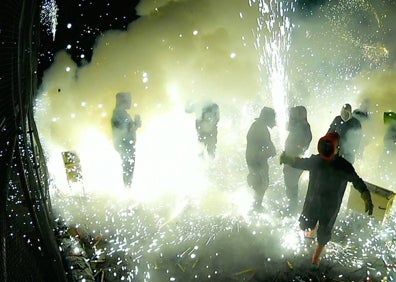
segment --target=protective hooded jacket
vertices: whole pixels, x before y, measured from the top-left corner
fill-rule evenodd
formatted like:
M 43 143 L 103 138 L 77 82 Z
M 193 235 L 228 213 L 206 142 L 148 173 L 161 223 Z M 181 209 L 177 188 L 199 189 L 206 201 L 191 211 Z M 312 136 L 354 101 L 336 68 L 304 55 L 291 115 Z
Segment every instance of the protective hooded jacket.
M 339 210 L 346 187 L 346 182 L 352 182 L 354 187 L 361 193 L 368 190 L 366 185 L 363 180 L 359 177 L 351 164 L 343 158 L 338 156 L 332 161 L 323 160 L 319 155 L 313 155 L 309 158 L 296 158 L 293 167 L 310 171 L 309 178 L 309 185 L 302 213 L 308 216 L 312 213 L 321 214 L 326 217 L 336 216 Z
M 361 193 L 369 190 L 363 180 L 358 176 L 353 167 L 347 160 L 337 155 L 334 160 L 324 160 L 318 155 L 313 155 L 309 158 L 300 158 L 286 159 L 285 163 L 297 168 L 310 171 L 308 188 L 302 212 L 300 218 L 300 226 L 305 229 L 306 227 L 313 228 L 317 222 L 319 222 L 318 239 L 319 244 L 324 245 L 331 239 L 331 231 L 333 227 L 341 205 L 347 182 L 352 182 L 355 189 Z

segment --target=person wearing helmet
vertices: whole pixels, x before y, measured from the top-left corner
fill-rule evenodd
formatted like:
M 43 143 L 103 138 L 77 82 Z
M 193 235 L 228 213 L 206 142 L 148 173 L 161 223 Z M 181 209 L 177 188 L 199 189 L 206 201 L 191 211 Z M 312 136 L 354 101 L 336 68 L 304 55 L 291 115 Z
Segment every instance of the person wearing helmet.
M 270 133 L 268 128 L 274 127 L 276 123 L 276 117 L 274 109 L 265 106 L 261 111 L 259 117 L 255 119 L 255 120 L 250 127 L 247 134 L 247 144 L 245 156 L 249 172 L 247 178 L 248 185 L 254 190 L 254 209 L 260 211 L 262 208 L 262 201 L 269 184 L 269 174 L 268 159 L 276 155 L 275 147 L 271 139 Z
M 308 188 L 303 207 L 299 220 L 301 229 L 307 231 L 317 228 L 317 245 L 314 253 L 312 257 L 312 262 L 315 266 L 319 266 L 320 256 L 324 247 L 331 240 L 331 233 L 341 205 L 347 182 L 352 182 L 354 188 L 360 192 L 365 205 L 365 210 L 370 216 L 373 211 L 373 206 L 370 193 L 364 181 L 359 177 L 351 163 L 339 155 L 339 134 L 335 132 L 331 132 L 320 138 L 317 147 L 319 153 L 308 158 L 302 158 L 290 156 L 283 152 L 280 157 L 280 163 L 289 165 L 293 167 L 309 171 L 309 179 Z
M 307 120 L 307 109 L 303 106 L 296 106 L 289 109 L 289 118 L 287 130 L 289 131 L 285 144 L 285 151 L 287 155 L 297 157 L 302 156 L 309 146 L 312 139 L 312 134 L 310 125 Z M 287 198 L 289 199 L 289 213 L 293 214 L 296 212 L 298 200 L 298 182 L 303 171 L 292 167 L 286 164 L 283 168 L 284 181 L 285 185 Z
M 136 115 L 133 120 L 127 111 L 131 108 L 132 96 L 130 92 L 120 92 L 116 94 L 116 104 L 111 119 L 111 123 L 113 142 L 114 148 L 119 154 L 122 160 L 123 178 L 124 185 L 126 188 L 130 188 L 132 181 L 135 163 L 136 130 L 141 126 L 141 120 L 139 115 Z
M 362 137 L 362 129 L 361 122 L 357 118 L 353 116 L 351 104 L 343 104 L 340 115 L 336 116 L 329 126 L 327 133 L 333 132 L 337 132 L 340 136 L 340 144 L 342 144 L 340 151 L 340 155 L 344 157 L 348 161 L 352 164 L 354 163 L 356 154 L 359 150 Z

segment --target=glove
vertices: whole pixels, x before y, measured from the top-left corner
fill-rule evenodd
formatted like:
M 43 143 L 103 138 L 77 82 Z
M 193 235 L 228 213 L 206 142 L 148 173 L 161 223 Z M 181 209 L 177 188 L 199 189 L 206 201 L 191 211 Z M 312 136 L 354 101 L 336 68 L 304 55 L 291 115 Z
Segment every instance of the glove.
M 295 162 L 296 158 L 294 157 L 289 156 L 283 151 L 280 156 L 280 164 L 284 164 L 293 165 Z
M 369 191 L 365 191 L 361 193 L 361 197 L 363 200 L 365 204 L 365 212 L 368 212 L 368 215 L 372 215 L 373 211 L 373 207 L 374 207 L 372 202 L 370 193 Z

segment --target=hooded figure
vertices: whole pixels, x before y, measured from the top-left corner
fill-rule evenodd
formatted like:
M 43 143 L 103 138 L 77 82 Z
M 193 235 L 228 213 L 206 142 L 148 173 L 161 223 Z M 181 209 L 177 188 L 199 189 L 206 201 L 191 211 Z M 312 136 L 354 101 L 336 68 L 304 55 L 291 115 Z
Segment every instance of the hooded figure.
M 283 152 L 280 157 L 280 163 L 289 165 L 293 167 L 309 171 L 309 179 L 308 188 L 302 212 L 299 219 L 301 229 L 310 231 L 317 228 L 317 246 L 312 258 L 312 262 L 315 266 L 319 264 L 321 252 L 331 238 L 331 233 L 341 205 L 347 182 L 352 182 L 355 189 L 360 192 L 365 205 L 365 210 L 371 216 L 373 209 L 370 193 L 364 181 L 358 175 L 350 162 L 346 161 L 343 157 L 339 156 L 339 135 L 335 131 L 320 138 L 317 147 L 319 154 L 306 158 L 292 157 Z
M 196 129 L 198 134 L 198 138 L 199 142 L 203 143 L 208 153 L 211 157 L 215 156 L 217 141 L 217 135 L 218 133 L 217 126 L 220 119 L 220 115 L 219 106 L 215 103 L 211 103 L 202 108 L 202 112 L 200 116 L 196 121 Z
M 131 118 L 127 111 L 127 110 L 131 108 L 132 98 L 131 94 L 127 92 L 121 92 L 116 94 L 116 105 L 113 111 L 111 122 L 114 148 L 119 154 L 122 160 L 123 176 L 124 185 L 128 188 L 131 186 L 135 162 L 136 131 L 141 125 L 140 115 L 136 115 L 134 119 Z
M 297 106 L 291 108 L 289 112 L 289 120 L 287 129 L 289 133 L 285 143 L 285 153 L 290 156 L 299 157 L 303 155 L 308 148 L 312 139 L 312 134 L 310 126 L 307 120 L 307 112 L 305 106 Z M 298 185 L 300 177 L 303 171 L 287 165 L 283 166 L 284 181 L 286 189 L 286 194 L 289 200 L 289 212 L 293 213 L 297 210 L 298 196 Z
M 262 201 L 269 184 L 269 174 L 268 159 L 276 155 L 275 147 L 271 140 L 270 133 L 268 129 L 274 127 L 276 123 L 275 116 L 275 112 L 272 108 L 264 107 L 261 111 L 260 116 L 253 122 L 248 131 L 247 136 L 247 144 L 245 156 L 249 172 L 247 179 L 248 185 L 253 188 L 255 193 L 254 208 L 258 210 L 262 209 Z
M 327 133 L 333 132 L 337 132 L 339 134 L 341 147 L 340 151 L 340 155 L 344 157 L 348 161 L 352 164 L 354 163 L 356 154 L 359 150 L 362 137 L 362 127 L 360 121 L 355 117 L 353 117 L 351 105 L 349 104 L 344 104 L 341 110 L 340 115 L 336 116 L 330 125 Z
M 383 151 L 382 155 L 380 159 L 380 164 L 383 168 L 390 169 L 395 165 L 395 162 L 394 162 L 396 154 L 396 113 L 394 112 L 384 112 L 383 121 L 384 119 L 384 124 L 386 128 L 385 134 L 383 138 Z
M 385 153 L 393 156 L 393 155 L 396 151 L 396 113 L 394 112 L 385 112 L 384 115 L 384 123 L 387 127 L 386 132 L 383 139 L 384 145 Z

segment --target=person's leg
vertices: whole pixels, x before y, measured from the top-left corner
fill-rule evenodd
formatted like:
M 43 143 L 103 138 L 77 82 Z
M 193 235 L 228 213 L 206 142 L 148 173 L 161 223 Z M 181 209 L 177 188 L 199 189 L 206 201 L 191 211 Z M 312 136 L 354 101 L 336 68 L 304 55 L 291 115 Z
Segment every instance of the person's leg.
M 258 208 L 262 208 L 262 203 L 264 195 L 269 185 L 269 168 L 267 163 L 265 162 L 266 163 L 262 163 L 260 168 L 258 172 L 259 174 L 259 179 L 260 181 L 256 184 L 258 184 L 255 190 L 256 192 L 256 205 Z
M 318 219 L 314 216 L 307 216 L 303 214 L 302 214 L 299 219 L 301 229 L 308 233 L 310 233 L 320 229 L 320 224 L 318 224 Z M 314 252 L 312 256 L 311 261 L 312 263 L 315 267 L 319 265 L 320 261 L 320 257 L 325 245 L 328 242 L 324 243 L 325 242 L 321 236 L 319 240 L 319 233 L 318 236 L 318 241 Z M 312 237 L 306 236 L 310 238 Z
M 135 152 L 134 147 L 128 149 L 123 157 L 123 163 L 122 161 L 123 169 L 123 177 L 124 185 L 126 188 L 130 188 L 132 183 L 134 169 L 135 163 Z
M 284 174 L 284 180 L 286 191 L 287 198 L 289 199 L 289 212 L 293 214 L 295 213 L 297 209 L 298 199 L 298 185 L 299 179 L 302 173 L 302 170 L 296 169 L 290 166 L 286 165 L 285 165 L 283 170 Z
M 330 241 L 333 228 L 338 212 L 338 211 L 333 214 L 326 214 L 319 219 L 319 222 L 317 232 L 317 245 L 312 257 L 312 264 L 318 266 L 320 262 L 320 258 L 326 244 Z
M 206 140 L 207 150 L 208 154 L 212 157 L 216 156 L 215 155 L 217 139 L 217 131 L 216 133 L 212 133 L 208 135 Z
M 317 243 L 315 250 L 312 257 L 311 261 L 314 266 L 319 266 L 320 262 L 320 258 L 325 246 L 319 243 Z
M 263 188 L 264 186 L 262 182 L 263 180 L 261 171 L 258 165 L 256 164 L 248 164 L 248 167 L 249 173 L 247 177 L 247 182 L 250 187 L 254 190 L 254 209 L 261 209 L 262 207 L 262 202 L 265 191 Z
M 317 217 L 315 215 L 305 214 L 301 214 L 299 218 L 299 221 L 300 229 L 304 231 L 311 231 L 315 229 L 317 227 L 318 221 Z

